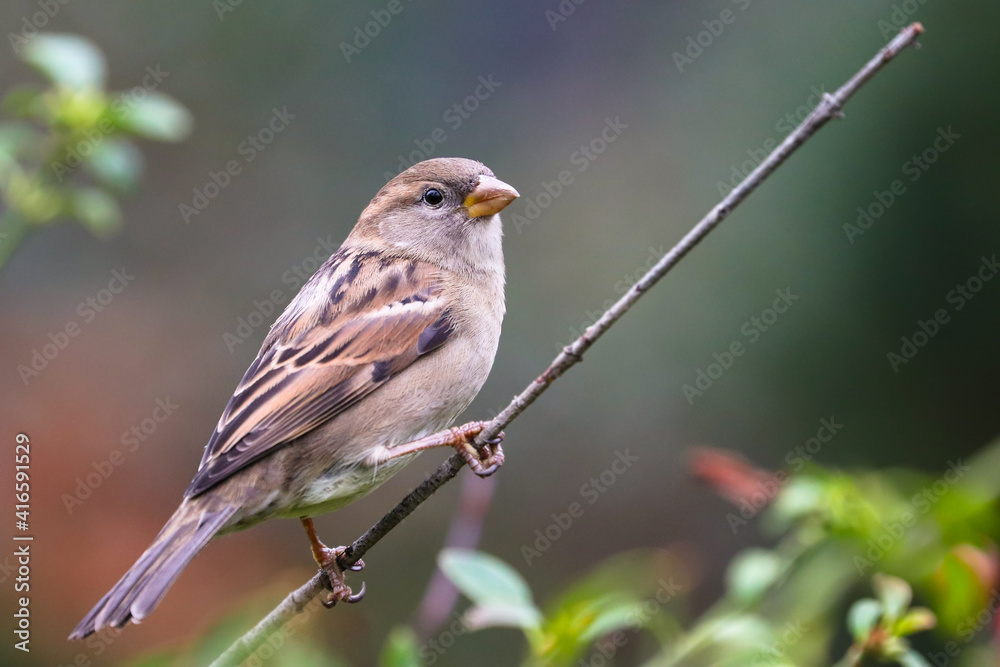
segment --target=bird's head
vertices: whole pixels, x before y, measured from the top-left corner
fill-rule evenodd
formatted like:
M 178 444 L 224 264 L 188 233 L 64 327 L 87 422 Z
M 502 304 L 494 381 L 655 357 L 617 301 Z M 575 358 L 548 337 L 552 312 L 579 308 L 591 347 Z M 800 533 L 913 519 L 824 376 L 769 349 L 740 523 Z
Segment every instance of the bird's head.
M 418 163 L 396 176 L 381 189 L 364 211 L 352 236 L 375 236 L 394 247 L 453 268 L 455 262 L 476 266 L 502 256 L 500 246 L 502 231 L 498 213 L 520 195 L 515 189 L 495 177 L 490 169 L 476 161 L 460 158 L 437 158 Z

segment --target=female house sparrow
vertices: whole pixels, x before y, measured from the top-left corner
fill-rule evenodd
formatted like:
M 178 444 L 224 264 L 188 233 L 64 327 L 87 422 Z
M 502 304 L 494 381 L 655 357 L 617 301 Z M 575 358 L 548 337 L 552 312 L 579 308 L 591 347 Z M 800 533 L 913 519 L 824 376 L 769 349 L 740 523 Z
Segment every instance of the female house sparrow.
M 316 559 L 331 577 L 331 601 L 355 601 L 335 560 L 340 551 L 327 548 L 316 538 L 310 517 L 337 509 L 365 495 L 394 474 L 420 450 L 443 445 L 455 446 L 478 474 L 489 474 L 503 462 L 498 440 L 490 451 L 480 452 L 470 444 L 485 424 L 475 422 L 454 430 L 450 440 L 425 437 L 451 425 L 480 390 L 493 364 L 505 308 L 500 211 L 519 195 L 478 161 L 445 157 L 417 163 L 387 183 L 366 208 L 344 243 L 304 286 L 278 318 L 223 413 L 182 502 L 151 545 L 125 575 L 80 622 L 69 637 L 78 640 L 100 629 L 143 620 L 156 606 L 183 569 L 212 537 L 242 529 L 273 517 L 302 518 Z

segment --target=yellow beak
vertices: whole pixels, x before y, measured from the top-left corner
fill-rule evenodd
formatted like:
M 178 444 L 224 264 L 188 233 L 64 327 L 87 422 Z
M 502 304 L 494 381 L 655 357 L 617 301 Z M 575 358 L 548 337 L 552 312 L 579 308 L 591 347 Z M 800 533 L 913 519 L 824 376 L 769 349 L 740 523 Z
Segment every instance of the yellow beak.
M 502 210 L 512 201 L 519 196 L 518 192 L 512 187 L 496 178 L 484 175 L 479 177 L 477 185 L 464 201 L 470 217 L 481 217 L 494 215 Z

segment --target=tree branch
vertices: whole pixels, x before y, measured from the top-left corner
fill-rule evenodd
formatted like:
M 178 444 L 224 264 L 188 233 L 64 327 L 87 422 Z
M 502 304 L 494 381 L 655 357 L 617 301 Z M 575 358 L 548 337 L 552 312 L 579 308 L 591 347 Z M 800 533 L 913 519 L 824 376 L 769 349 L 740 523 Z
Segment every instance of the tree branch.
M 653 286 L 700 242 L 803 144 L 829 121 L 842 116 L 841 108 L 860 88 L 904 49 L 914 44 L 923 30 L 922 24 L 914 23 L 904 29 L 872 59 L 834 93 L 827 93 L 813 111 L 752 172 L 706 215 L 627 292 L 578 338 L 561 352 L 546 369 L 499 414 L 489 424 L 476 439 L 479 444 L 495 437 L 541 395 L 554 381 L 582 359 L 585 352 Z M 347 548 L 340 560 L 342 566 L 347 567 L 354 564 L 374 545 L 444 484 L 457 475 L 465 463 L 458 454 L 451 457 L 371 528 Z M 324 589 L 318 574 L 303 586 L 292 593 L 264 619 L 239 639 L 212 666 L 237 665 L 304 607 L 315 596 Z

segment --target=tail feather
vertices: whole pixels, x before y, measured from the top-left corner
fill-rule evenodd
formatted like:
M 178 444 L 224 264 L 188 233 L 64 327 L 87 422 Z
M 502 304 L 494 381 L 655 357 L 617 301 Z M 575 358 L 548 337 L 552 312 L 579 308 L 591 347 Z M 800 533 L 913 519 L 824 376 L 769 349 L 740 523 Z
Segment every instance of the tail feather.
M 223 526 L 234 510 L 227 512 L 218 512 L 211 514 L 203 514 L 196 527 L 194 534 L 183 548 L 173 548 L 162 564 L 155 570 L 150 572 L 148 581 L 144 582 L 141 591 L 132 604 L 132 616 L 138 622 L 148 616 L 159 603 L 173 582 L 196 555 Z
M 151 565 L 170 543 L 169 539 L 161 539 L 168 530 L 172 530 L 173 517 L 150 546 L 129 570 L 95 607 L 87 617 L 93 617 L 94 630 L 109 626 L 119 627 L 129 618 L 120 619 L 115 615 L 122 610 L 127 612 L 137 591 L 137 583 L 145 576 Z
M 230 505 L 214 508 L 204 508 L 199 500 L 185 501 L 168 521 L 150 546 L 122 578 L 81 621 L 70 635 L 69 639 L 80 639 L 106 627 L 123 627 L 129 620 L 138 623 L 151 613 L 186 566 L 235 513 L 237 507 Z

